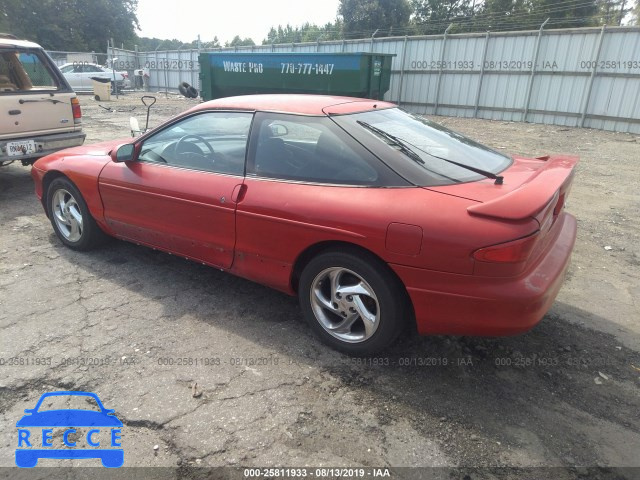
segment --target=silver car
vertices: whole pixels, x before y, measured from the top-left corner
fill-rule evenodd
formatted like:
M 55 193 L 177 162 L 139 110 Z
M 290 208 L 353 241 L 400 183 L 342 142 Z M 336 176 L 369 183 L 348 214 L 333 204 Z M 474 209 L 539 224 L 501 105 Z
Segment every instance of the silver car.
M 115 77 L 115 84 L 119 90 L 129 87 L 130 83 L 127 71 L 114 71 L 113 69 L 92 63 L 84 62 L 73 62 L 60 66 L 60 70 L 75 92 L 91 92 L 93 89 L 92 77 L 109 78 L 113 84 Z

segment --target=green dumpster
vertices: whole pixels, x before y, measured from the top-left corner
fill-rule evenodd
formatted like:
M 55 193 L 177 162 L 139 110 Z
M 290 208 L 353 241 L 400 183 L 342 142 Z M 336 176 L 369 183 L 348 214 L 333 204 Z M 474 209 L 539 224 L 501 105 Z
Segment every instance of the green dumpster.
M 234 53 L 212 52 L 199 54 L 201 94 L 204 101 L 218 98 L 239 95 L 273 93 L 299 93 L 340 95 L 376 99 L 381 99 L 390 87 L 392 54 L 365 53 Z

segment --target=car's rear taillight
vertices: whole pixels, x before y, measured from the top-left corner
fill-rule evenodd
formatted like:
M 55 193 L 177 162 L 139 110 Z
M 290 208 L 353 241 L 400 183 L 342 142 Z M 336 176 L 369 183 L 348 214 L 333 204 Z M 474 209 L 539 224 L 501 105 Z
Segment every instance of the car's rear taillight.
M 72 110 L 73 116 L 75 123 L 79 123 L 80 119 L 81 119 L 82 115 L 81 109 L 79 101 L 77 97 L 75 97 L 71 99 Z
M 474 259 L 482 262 L 503 263 L 518 263 L 525 262 L 529 257 L 533 250 L 538 238 L 539 232 L 535 232 L 534 234 L 514 241 L 486 247 L 476 250 L 473 254 Z

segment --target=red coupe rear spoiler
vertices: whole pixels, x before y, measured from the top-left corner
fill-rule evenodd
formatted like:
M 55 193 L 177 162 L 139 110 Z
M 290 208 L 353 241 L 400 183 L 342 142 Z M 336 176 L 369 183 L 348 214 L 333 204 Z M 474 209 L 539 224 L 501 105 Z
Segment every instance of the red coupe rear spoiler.
M 468 207 L 468 212 L 473 215 L 509 220 L 521 220 L 536 216 L 553 198 L 559 190 L 566 191 L 571 183 L 575 166 L 578 162 L 578 157 L 572 156 L 541 157 L 540 160 L 546 160 L 546 164 L 536 171 L 523 185 L 499 198 Z

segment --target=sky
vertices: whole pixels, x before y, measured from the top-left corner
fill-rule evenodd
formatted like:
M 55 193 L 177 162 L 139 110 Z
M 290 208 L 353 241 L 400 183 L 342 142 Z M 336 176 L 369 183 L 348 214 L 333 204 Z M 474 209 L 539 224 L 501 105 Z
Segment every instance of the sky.
M 202 41 L 211 41 L 216 35 L 223 45 L 237 34 L 242 38 L 251 37 L 256 44 L 261 44 L 271 27 L 284 26 L 288 23 L 295 27 L 307 22 L 321 25 L 335 21 L 339 0 L 201 0 L 169 1 L 147 0 L 139 0 L 137 14 L 140 26 L 139 36 L 171 39 L 175 38 L 184 42 L 194 41 L 199 33 Z

